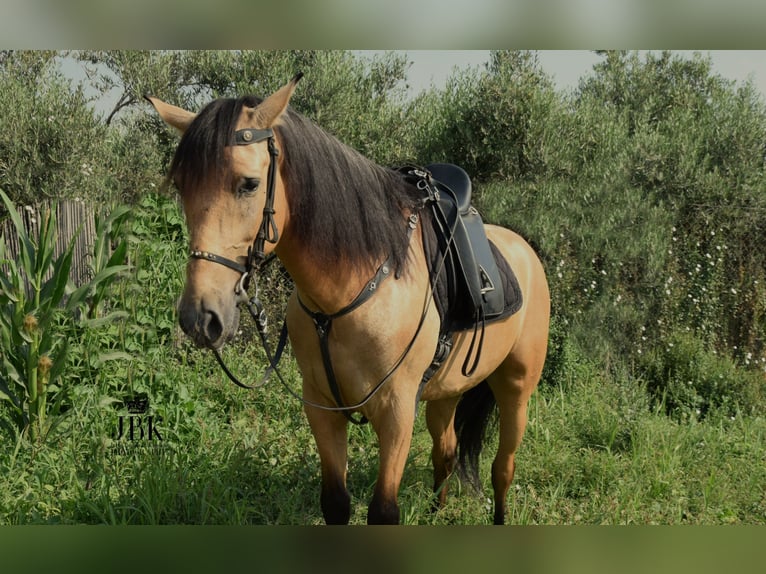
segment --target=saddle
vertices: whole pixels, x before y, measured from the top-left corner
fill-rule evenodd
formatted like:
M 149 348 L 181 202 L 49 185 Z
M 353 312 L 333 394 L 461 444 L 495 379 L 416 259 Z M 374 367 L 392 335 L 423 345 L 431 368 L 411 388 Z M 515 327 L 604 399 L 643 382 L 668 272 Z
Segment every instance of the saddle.
M 472 183 L 467 173 L 460 167 L 449 164 L 433 164 L 426 167 L 431 174 L 438 195 L 432 207 L 437 233 L 439 252 L 448 254 L 446 259 L 449 297 L 452 301 L 449 315 L 452 322 L 463 323 L 482 318 L 489 319 L 500 315 L 505 309 L 504 289 L 498 266 L 486 234 L 481 216 L 471 203 Z
M 432 224 L 424 227 L 424 245 L 431 270 L 434 299 L 441 318 L 441 335 L 434 362 L 426 373 L 423 384 L 436 372 L 451 350 L 452 333 L 474 329 L 474 336 L 462 373 L 468 377 L 479 363 L 485 324 L 512 315 L 522 306 L 522 295 L 516 277 L 506 260 L 487 238 L 481 216 L 471 203 L 472 184 L 469 175 L 461 168 L 453 164 L 437 163 L 421 168 L 402 168 L 405 177 L 423 191 L 423 204 Z M 476 347 L 476 337 L 480 330 L 480 339 Z M 473 354 L 473 365 L 469 367 L 469 360 Z

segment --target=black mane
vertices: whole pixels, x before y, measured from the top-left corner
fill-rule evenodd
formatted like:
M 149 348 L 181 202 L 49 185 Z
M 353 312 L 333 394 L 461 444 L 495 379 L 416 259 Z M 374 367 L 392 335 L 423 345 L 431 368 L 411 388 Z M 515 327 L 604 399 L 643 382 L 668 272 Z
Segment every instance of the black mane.
M 394 170 L 377 165 L 320 128 L 310 120 L 288 108 L 276 130 L 281 143 L 283 159 L 282 176 L 285 182 L 291 215 L 292 229 L 309 255 L 325 265 L 344 264 L 361 268 L 374 266 L 389 255 L 396 271 L 402 270 L 407 260 L 408 240 L 403 212 L 414 208 L 418 200 L 418 191 Z M 170 177 L 191 185 L 226 176 L 225 148 L 233 142 L 235 127 L 243 106 L 254 107 L 262 100 L 252 96 L 236 99 L 217 99 L 202 110 L 182 137 L 170 167 Z

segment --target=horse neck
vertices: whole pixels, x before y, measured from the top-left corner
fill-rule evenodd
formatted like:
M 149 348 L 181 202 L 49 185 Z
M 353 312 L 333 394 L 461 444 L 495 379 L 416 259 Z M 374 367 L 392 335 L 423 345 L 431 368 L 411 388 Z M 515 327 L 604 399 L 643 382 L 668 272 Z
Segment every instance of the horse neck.
M 327 314 L 332 314 L 345 307 L 353 301 L 374 273 L 374 269 L 359 269 L 350 265 L 338 265 L 328 266 L 316 261 L 307 255 L 308 249 L 295 239 L 294 235 L 290 233 L 288 223 L 275 251 L 293 280 L 302 301 L 311 309 Z

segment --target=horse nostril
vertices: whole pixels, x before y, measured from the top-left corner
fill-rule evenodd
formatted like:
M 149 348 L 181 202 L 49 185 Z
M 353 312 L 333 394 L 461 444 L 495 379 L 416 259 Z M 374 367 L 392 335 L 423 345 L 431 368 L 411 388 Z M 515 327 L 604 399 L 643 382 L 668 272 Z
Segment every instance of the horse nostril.
M 178 317 L 181 328 L 198 346 L 211 348 L 220 346 L 226 336 L 226 317 L 218 307 L 201 299 L 188 298 L 182 297 L 178 307 Z
M 193 337 L 195 333 L 197 324 L 197 314 L 194 308 L 181 302 L 178 308 L 178 314 L 179 324 L 184 333 L 189 336 Z
M 223 325 L 217 313 L 210 311 L 205 311 L 203 315 L 202 330 L 203 334 L 209 343 L 214 344 L 219 341 L 223 333 Z

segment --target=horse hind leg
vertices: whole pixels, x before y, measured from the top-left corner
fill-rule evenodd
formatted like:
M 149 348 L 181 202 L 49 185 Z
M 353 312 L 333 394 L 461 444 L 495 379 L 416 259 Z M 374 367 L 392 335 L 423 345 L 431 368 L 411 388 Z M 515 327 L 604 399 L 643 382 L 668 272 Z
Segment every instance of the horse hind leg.
M 542 369 L 536 367 L 531 371 L 524 368 L 509 357 L 505 364 L 487 380 L 495 396 L 499 412 L 499 441 L 497 453 L 492 465 L 492 482 L 494 498 L 494 524 L 499 525 L 504 524 L 508 508 L 507 494 L 515 472 L 515 454 L 522 440 L 528 420 L 527 409 L 529 399 L 539 380 Z
M 447 494 L 447 481 L 455 467 L 457 456 L 457 437 L 454 427 L 455 410 L 460 396 L 427 402 L 426 408 L 426 422 L 433 443 L 432 454 L 432 459 L 434 475 L 434 492 L 436 496 L 433 509 L 437 510 L 445 505 Z

